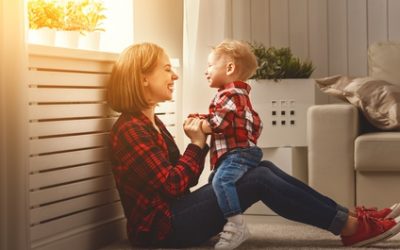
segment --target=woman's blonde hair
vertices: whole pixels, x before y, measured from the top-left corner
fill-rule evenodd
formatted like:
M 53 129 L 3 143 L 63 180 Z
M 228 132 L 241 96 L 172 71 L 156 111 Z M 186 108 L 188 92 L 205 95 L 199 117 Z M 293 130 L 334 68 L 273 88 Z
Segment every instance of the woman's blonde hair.
M 255 72 L 257 68 L 257 60 L 248 43 L 235 40 L 225 40 L 217 45 L 213 50 L 213 51 L 217 57 L 226 56 L 232 60 L 236 66 L 235 70 L 237 70 L 239 79 L 238 80 L 244 81 L 250 78 Z
M 115 63 L 111 73 L 107 89 L 107 99 L 108 103 L 112 109 L 118 112 L 138 112 L 149 107 L 149 102 L 146 100 L 144 92 L 144 75 L 152 72 L 156 66 L 158 61 L 166 52 L 158 45 L 150 43 L 141 43 L 130 46 L 123 51 Z

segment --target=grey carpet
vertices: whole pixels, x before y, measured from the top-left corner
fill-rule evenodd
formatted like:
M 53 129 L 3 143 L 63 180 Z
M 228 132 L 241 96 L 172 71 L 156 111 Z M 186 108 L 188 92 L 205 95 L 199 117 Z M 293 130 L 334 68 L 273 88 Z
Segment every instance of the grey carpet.
M 358 249 L 356 250 L 366 249 L 370 250 L 377 249 L 400 249 L 400 234 L 397 235 L 389 240 L 366 247 L 352 248 L 354 247 L 343 247 L 340 241 L 340 238 L 328 232 L 310 226 L 298 224 L 292 224 L 288 225 L 280 223 L 266 223 L 264 224 L 249 224 L 249 228 L 251 232 L 252 236 L 237 249 L 239 250 L 268 249 Z M 141 248 L 130 248 L 128 241 L 122 241 L 101 249 L 102 250 L 129 250 L 133 249 L 142 250 L 148 250 Z M 215 238 L 201 246 L 189 249 L 191 250 L 207 250 L 212 249 L 217 239 Z

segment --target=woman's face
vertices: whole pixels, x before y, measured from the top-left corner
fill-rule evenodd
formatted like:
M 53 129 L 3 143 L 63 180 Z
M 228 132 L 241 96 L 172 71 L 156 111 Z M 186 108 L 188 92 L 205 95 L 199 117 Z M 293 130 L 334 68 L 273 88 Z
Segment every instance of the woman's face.
M 171 100 L 174 88 L 174 81 L 179 78 L 172 68 L 169 57 L 164 54 L 159 60 L 154 70 L 150 73 L 145 75 L 145 82 L 144 82 L 146 93 L 147 98 L 151 104 L 155 104 L 169 100 Z

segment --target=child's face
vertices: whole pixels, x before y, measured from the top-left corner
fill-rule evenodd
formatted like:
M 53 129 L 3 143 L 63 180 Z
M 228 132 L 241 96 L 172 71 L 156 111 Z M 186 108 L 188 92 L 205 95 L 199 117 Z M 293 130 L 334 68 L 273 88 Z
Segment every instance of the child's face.
M 211 52 L 208 57 L 208 64 L 207 69 L 205 73 L 207 79 L 209 83 L 209 86 L 213 88 L 220 88 L 230 81 L 229 77 L 227 73 L 227 61 L 225 57 L 223 56 L 218 56 L 213 52 Z

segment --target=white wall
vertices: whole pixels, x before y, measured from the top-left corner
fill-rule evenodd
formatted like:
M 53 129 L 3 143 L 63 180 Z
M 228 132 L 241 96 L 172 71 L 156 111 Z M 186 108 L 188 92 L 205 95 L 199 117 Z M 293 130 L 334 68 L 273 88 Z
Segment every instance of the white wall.
M 268 46 L 290 46 L 295 55 L 312 60 L 316 67 L 313 77 L 318 77 L 336 74 L 342 74 L 354 76 L 362 76 L 367 74 L 367 46 L 378 41 L 395 40 L 400 40 L 400 30 L 398 26 L 400 19 L 400 1 L 396 0 L 249 0 L 232 0 L 233 8 L 232 22 L 233 38 L 261 42 Z

